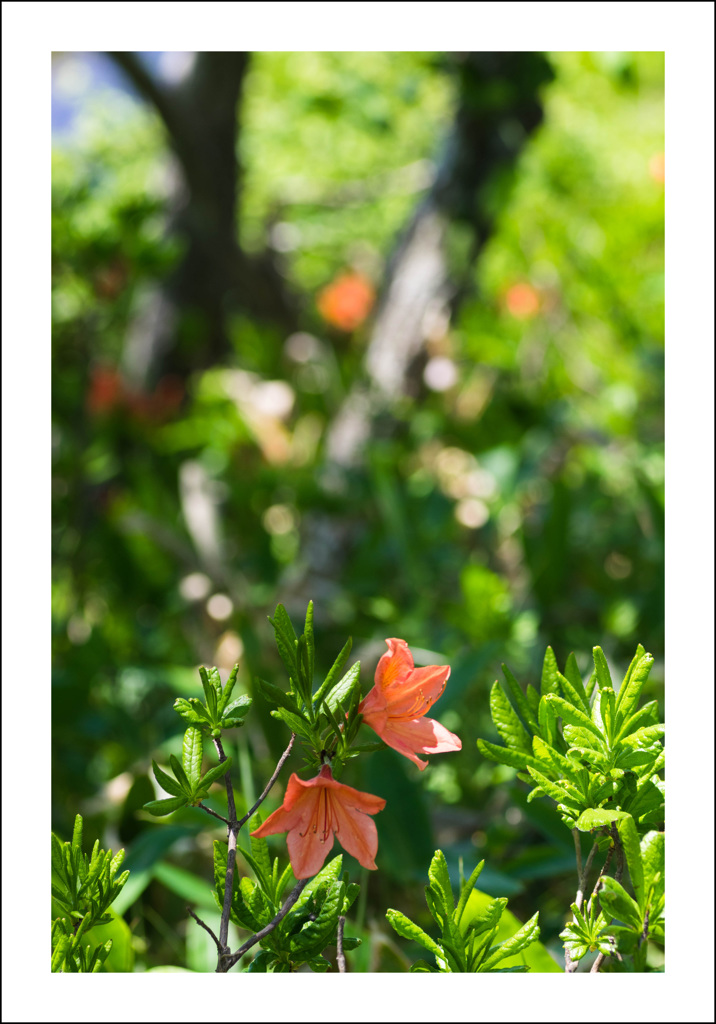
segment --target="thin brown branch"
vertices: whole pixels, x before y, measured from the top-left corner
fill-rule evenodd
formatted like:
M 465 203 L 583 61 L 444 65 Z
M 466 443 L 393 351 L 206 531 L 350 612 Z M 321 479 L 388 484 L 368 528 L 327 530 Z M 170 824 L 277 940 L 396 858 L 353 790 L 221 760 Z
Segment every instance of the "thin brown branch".
M 346 965 L 345 956 L 343 948 L 343 936 L 345 923 L 346 919 L 344 915 L 340 915 L 338 920 L 337 939 L 337 955 L 336 957 L 339 973 L 346 973 Z
M 624 851 L 616 824 L 617 823 L 613 823 L 610 830 L 613 841 L 613 845 L 610 849 L 609 854 L 596 885 L 592 899 L 596 894 L 599 884 L 609 862 L 612 852 L 616 849 L 617 859 L 617 864 L 615 872 L 615 880 L 620 882 L 623 875 L 624 867 Z M 590 973 L 598 973 L 602 964 L 606 958 L 606 954 L 600 952 L 596 958 L 590 970 Z
M 218 819 L 224 823 L 228 826 L 230 825 L 229 819 L 228 819 L 214 811 L 202 803 L 199 803 L 197 806 L 209 814 Z
M 282 755 L 273 774 L 260 796 L 250 810 L 237 823 L 238 829 L 249 820 L 263 802 L 269 793 L 290 753 L 296 737 L 296 733 L 292 733 L 288 746 Z
M 213 931 L 204 921 L 197 916 L 190 906 L 187 906 L 187 911 L 191 916 L 211 937 L 214 941 L 217 947 L 220 956 L 223 951 L 220 943 Z
M 309 880 L 309 878 L 300 880 L 290 894 L 278 914 L 262 929 L 245 942 L 235 953 L 221 956 L 217 973 L 225 973 L 238 962 L 242 955 L 272 931 L 287 914 L 294 905 Z
M 576 894 L 575 903 L 580 911 L 581 910 L 588 879 L 594 858 L 598 849 L 598 842 L 595 841 L 591 849 L 586 862 L 582 868 L 581 848 L 579 844 L 579 835 L 577 830 L 573 830 L 578 867 L 578 889 Z M 572 960 L 569 949 L 565 946 L 565 973 L 575 973 L 578 967 L 578 961 Z
M 230 771 L 226 771 L 224 778 L 227 795 L 227 801 L 229 820 L 227 824 L 228 842 L 224 898 L 222 908 L 219 943 L 222 951 L 227 948 L 228 934 L 236 856 L 237 839 L 239 827 L 236 823 L 236 809 Z M 227 761 L 220 738 L 213 738 L 220 762 Z M 223 962 L 219 956 L 219 965 Z

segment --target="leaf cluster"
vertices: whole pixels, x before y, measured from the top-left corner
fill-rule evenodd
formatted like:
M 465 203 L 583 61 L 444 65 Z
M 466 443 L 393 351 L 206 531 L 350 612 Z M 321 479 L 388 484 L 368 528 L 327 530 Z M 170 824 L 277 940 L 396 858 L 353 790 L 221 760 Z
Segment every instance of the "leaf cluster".
M 520 769 L 519 777 L 534 786 L 527 800 L 546 795 L 555 800 L 565 825 L 583 831 L 605 828 L 630 814 L 642 832 L 663 821 L 664 785 L 659 773 L 664 767 L 663 726 L 659 721 L 657 701 L 650 701 L 639 708 L 639 700 L 654 659 L 639 645 L 617 693 L 614 689 L 606 660 L 600 646 L 593 649 L 595 669 L 585 687 L 573 654 L 567 660 L 564 673 L 560 673 L 552 649 L 547 647 L 539 692 L 529 684 L 524 692 L 508 668 L 503 665 L 506 684 L 494 683 L 489 702 L 494 725 L 507 746 L 501 746 L 478 738 L 478 748 L 487 758 Z
M 101 850 L 97 839 L 89 857 L 82 851 L 83 819 L 78 813 L 74 825 L 72 841 L 63 843 L 51 832 L 52 858 L 52 896 L 55 903 L 66 915 L 55 919 L 52 925 L 52 972 L 89 973 L 100 971 L 112 948 L 111 940 L 92 949 L 90 944 L 83 944 L 83 937 L 93 927 L 109 923 L 113 916 L 107 912 L 129 877 L 129 870 L 116 877 L 124 856 L 124 850 L 120 850 L 113 858 L 112 851 Z
M 308 603 L 303 634 L 298 636 L 283 605 L 279 604 L 271 621 L 278 651 L 289 677 L 289 691 L 264 680 L 258 680 L 262 694 L 273 707 L 272 716 L 281 720 L 310 746 L 309 765 L 319 768 L 326 759 L 331 761 L 334 776 L 339 775 L 344 762 L 366 748 L 351 747 L 363 718 L 357 711 L 361 700 L 360 679 L 360 662 L 356 662 L 342 675 L 353 644 L 349 638 L 321 683 L 314 689 L 315 665 L 315 646 L 313 626 L 313 602 Z M 370 749 L 381 749 L 384 744 L 370 744 Z
M 252 697 L 243 695 L 232 701 L 230 699 L 236 680 L 239 667 L 236 663 L 223 687 L 218 669 L 214 667 L 207 669 L 202 665 L 199 670 L 205 697 L 205 704 L 197 698 L 177 698 L 173 707 L 189 724 L 200 727 L 204 733 L 219 739 L 222 730 L 242 726 L 252 703 Z
M 313 972 L 324 972 L 330 968 L 330 961 L 321 955 L 327 946 L 335 945 L 340 917 L 345 914 L 356 898 L 360 887 L 347 881 L 347 874 L 341 879 L 342 856 L 338 854 L 305 887 L 293 907 L 271 932 L 260 940 L 260 949 L 247 970 L 251 972 L 274 973 L 293 972 L 306 963 Z M 230 917 L 234 923 L 256 934 L 275 918 L 281 908 L 285 892 L 294 879 L 289 864 L 281 871 L 278 858 L 271 859 L 265 839 L 251 835 L 251 852 L 240 850 L 253 871 L 255 879 L 234 876 Z M 219 907 L 223 905 L 227 858 L 225 843 L 214 841 L 214 895 Z M 343 949 L 350 950 L 361 944 L 358 938 L 343 937 Z M 252 831 L 260 826 L 261 819 L 258 813 L 251 822 Z
M 202 728 L 192 725 L 184 733 L 181 762 L 172 754 L 169 759 L 173 777 L 161 770 L 153 759 L 152 763 L 153 771 L 157 781 L 163 789 L 173 795 L 168 798 L 147 802 L 143 808 L 155 816 L 165 816 L 187 805 L 195 806 L 208 796 L 209 787 L 231 769 L 231 758 L 227 758 L 202 775 L 203 749 Z
M 538 912 L 514 935 L 499 944 L 494 942 L 507 901 L 504 897 L 494 899 L 483 911 L 465 923 L 463 918 L 469 897 L 484 866 L 484 860 L 479 863 L 467 881 L 462 878 L 459 898 L 456 906 L 446 861 L 443 851 L 436 850 L 429 869 L 429 882 L 425 891 L 428 908 L 441 933 L 440 938 L 435 940 L 406 916 L 397 910 L 389 909 L 385 916 L 398 934 L 417 943 L 434 955 L 437 967 L 422 959 L 415 962 L 410 968 L 411 972 L 442 973 L 476 973 L 480 972 L 503 973 L 525 972 L 528 968 L 520 966 L 499 968 L 499 963 L 525 949 L 539 938 Z

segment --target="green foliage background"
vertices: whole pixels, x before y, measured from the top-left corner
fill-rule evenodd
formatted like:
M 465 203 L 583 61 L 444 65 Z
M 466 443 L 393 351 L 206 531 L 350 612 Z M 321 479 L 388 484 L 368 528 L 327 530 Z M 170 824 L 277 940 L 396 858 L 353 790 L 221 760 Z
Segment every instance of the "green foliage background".
M 645 699 L 660 698 L 663 672 L 663 185 L 658 169 L 663 147 L 663 54 L 549 54 L 555 77 L 542 93 L 546 118 L 523 152 L 513 177 L 495 184 L 500 219 L 476 265 L 472 290 L 430 355 L 452 359 L 460 372 L 454 387 L 402 399 L 344 493 L 329 490 L 321 473 L 327 427 L 360 371 L 370 323 L 347 335 L 324 323 L 316 307 L 317 292 L 348 265 L 362 270 L 379 290 L 396 237 L 423 193 L 422 179 L 450 125 L 456 94 L 440 53 L 260 53 L 253 55 L 241 109 L 243 177 L 238 229 L 244 247 L 257 251 L 279 236 L 282 273 L 301 304 L 299 329 L 315 338 L 302 362 L 284 335 L 238 316 L 231 324 L 233 356 L 188 380 L 183 404 L 146 415 L 138 401 L 98 410 L 91 397 L 98 368 L 115 368 L 152 288 L 166 279 L 181 251 L 167 230 L 169 163 L 160 124 L 146 108 L 108 90 L 87 103 L 76 133 L 53 152 L 53 829 L 66 839 L 78 810 L 84 815 L 86 841 L 127 848 L 130 877 L 115 907 L 133 929 L 137 970 L 168 964 L 212 970 L 203 932 L 185 922 L 186 899 L 210 898 L 212 825 L 188 808 L 160 824 L 138 809 L 155 796 L 150 763 L 177 754 L 184 723 L 171 711 L 174 697 L 200 695 L 197 664 L 241 665 L 236 692 L 254 696 L 254 706 L 233 751 L 246 803 L 260 790 L 288 738 L 254 685 L 257 676 L 285 686 L 267 618 L 279 600 L 298 615 L 314 599 L 319 670 L 326 670 L 349 633 L 364 667 L 364 693 L 388 635 L 408 639 L 419 663 L 450 662 L 452 677 L 434 714 L 464 740 L 461 754 L 436 757 L 424 775 L 389 750 L 354 762 L 344 781 L 389 800 L 378 819 L 380 872 L 351 871 L 365 888 L 354 911 L 365 944 L 349 956 L 357 970 L 406 970 L 407 964 L 383 918 L 386 906 L 399 907 L 429 930 L 421 883 L 435 847 L 443 848 L 451 872 L 487 858 L 480 888 L 504 897 L 523 922 L 539 908 L 543 942 L 555 944 L 574 893 L 572 838 L 544 801 L 526 805 L 526 786 L 478 754 L 474 739 L 491 735 L 488 692 L 503 660 L 525 681 L 537 681 L 545 645 L 551 644 L 561 665 L 572 650 L 585 674 L 596 642 L 623 672 L 639 640 L 657 658 Z M 220 569 L 210 574 L 187 521 L 181 479 L 198 465 L 216 515 Z M 232 394 L 236 370 L 283 383 L 292 411 L 260 429 Z M 316 521 L 350 546 L 339 573 L 323 567 L 306 592 L 306 525 Z M 233 611 L 222 622 L 210 616 L 206 602 L 215 593 L 229 594 Z M 209 577 L 206 595 L 191 599 L 185 580 L 197 572 Z M 457 227 L 451 237 L 451 260 L 464 266 L 465 244 Z

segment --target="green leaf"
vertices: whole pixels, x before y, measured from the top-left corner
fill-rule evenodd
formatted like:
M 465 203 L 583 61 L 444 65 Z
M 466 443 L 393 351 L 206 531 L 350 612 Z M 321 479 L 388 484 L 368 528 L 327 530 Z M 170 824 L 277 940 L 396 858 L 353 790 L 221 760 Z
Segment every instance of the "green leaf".
M 266 838 L 250 835 L 251 852 L 255 862 L 255 870 L 264 890 L 268 895 L 273 897 L 273 876 L 271 860 Z M 261 826 L 262 820 L 261 814 L 257 812 L 250 821 L 249 831 L 253 832 Z
M 386 912 L 386 918 L 396 932 L 404 938 L 417 943 L 441 959 L 444 959 L 443 949 L 425 932 L 416 924 L 399 911 L 390 908 Z
M 319 913 L 314 921 L 308 921 L 297 934 L 290 939 L 290 950 L 301 953 L 307 958 L 316 956 L 322 952 L 336 930 L 345 892 L 345 884 L 336 882 L 332 886 L 328 892 Z
M 644 706 L 624 720 L 619 729 L 617 737 L 617 742 L 637 731 L 642 727 L 646 725 L 653 725 L 658 724 L 658 701 L 654 700 L 644 705 Z
M 335 711 L 339 702 L 346 706 L 350 699 L 352 692 L 359 682 L 360 668 L 360 662 L 358 661 L 351 667 L 340 681 L 331 690 L 325 700 L 325 704 L 329 707 L 331 711 Z
M 217 719 L 218 702 L 216 690 L 212 674 L 217 671 L 214 669 L 207 670 L 204 666 L 199 666 L 199 672 L 206 701 L 206 706 L 213 725 Z
M 452 916 L 455 909 L 455 904 L 446 860 L 442 850 L 436 850 L 428 871 L 428 875 L 431 883 L 440 893 L 446 915 Z
M 501 665 L 502 670 L 515 706 L 519 713 L 531 732 L 538 732 L 539 730 L 537 722 L 526 698 L 519 684 L 505 663 Z
M 481 972 L 490 971 L 498 963 L 510 956 L 515 955 L 539 939 L 540 931 L 538 923 L 539 914 L 537 911 L 515 935 L 500 944 L 481 964 Z
M 243 719 L 251 708 L 252 702 L 252 698 L 247 695 L 242 695 L 229 704 L 222 713 L 221 720 L 222 722 L 227 719 Z
M 592 733 L 599 742 L 600 746 L 605 744 L 604 737 L 600 731 L 584 713 L 561 698 L 555 695 L 549 695 L 544 697 L 544 701 L 548 702 L 556 713 L 562 717 L 563 721 Z
M 559 681 L 559 674 L 557 662 L 552 648 L 548 645 L 544 658 L 541 679 L 541 695 L 552 693 L 558 694 L 560 692 Z
M 154 760 L 152 760 L 152 766 L 155 777 L 160 786 L 167 792 L 175 796 L 180 796 L 184 794 L 181 786 L 176 780 L 160 769 Z
M 583 769 L 573 760 L 565 756 L 544 742 L 539 736 L 534 736 L 533 741 L 533 751 L 540 764 L 540 769 L 546 769 L 556 774 L 558 778 L 562 776 L 571 781 L 580 789 L 583 784 Z
M 277 647 L 282 660 L 290 676 L 294 681 L 298 682 L 298 667 L 296 651 L 297 637 L 289 616 L 282 604 L 278 604 L 273 619 L 268 617 L 274 629 Z
M 529 736 L 512 706 L 500 683 L 496 681 L 491 690 L 489 703 L 492 720 L 501 737 L 509 748 L 531 752 L 532 747 Z
M 604 808 L 588 808 L 581 813 L 577 821 L 575 826 L 579 831 L 586 832 L 591 831 L 596 828 L 600 828 L 611 825 L 615 821 L 628 816 L 624 811 L 611 810 Z
M 478 864 L 462 888 L 458 906 L 455 913 L 454 920 L 459 925 L 471 894 L 474 887 L 484 866 L 485 862 L 483 858 Z
M 293 732 L 312 742 L 314 738 L 312 729 L 305 719 L 299 717 L 283 708 L 278 708 L 270 712 L 273 717 L 281 719 L 289 728 Z
M 601 905 L 608 913 L 633 929 L 641 931 L 643 927 L 643 918 L 636 903 L 619 882 L 610 876 L 603 876 L 601 882 L 601 888 L 599 892 L 599 900 Z
M 223 717 L 226 712 L 227 706 L 232 692 L 235 685 L 239 669 L 239 665 L 237 662 L 232 669 L 226 683 L 223 688 L 218 703 L 218 711 L 219 717 Z
M 481 739 L 477 739 L 477 746 L 480 752 L 487 758 L 498 763 L 502 763 L 523 771 L 530 766 L 538 768 L 540 763 L 532 755 L 522 751 L 516 751 L 509 748 L 503 747 Z
M 166 799 L 151 801 L 143 805 L 143 809 L 154 816 L 164 816 L 172 813 L 187 804 L 188 798 L 184 796 L 179 796 Z
M 247 973 L 268 973 L 273 965 L 277 962 L 278 958 L 272 951 L 265 950 L 261 950 L 254 958 L 247 969 Z
M 640 841 L 634 820 L 630 815 L 619 821 L 617 827 L 625 854 L 630 877 L 636 900 L 642 916 L 646 906 L 646 895 L 644 883 L 644 876 L 641 853 Z
M 208 770 L 200 780 L 196 789 L 206 789 L 216 781 L 226 775 L 230 770 L 232 759 L 228 756 L 224 761 Z
M 189 871 L 165 862 L 159 862 L 154 869 L 155 878 L 169 890 L 179 896 L 184 900 L 210 911 L 214 911 L 214 901 L 211 889 L 204 878 L 198 877 Z
M 203 758 L 203 739 L 201 729 L 195 726 L 190 726 L 185 732 L 183 740 L 182 755 L 182 765 L 185 771 L 193 792 L 197 788 L 201 775 L 201 770 Z
M 315 893 L 322 888 L 328 889 L 331 884 L 337 880 L 340 875 L 342 867 L 342 855 L 339 854 L 326 864 L 320 872 L 309 881 L 300 894 L 294 908 L 297 911 L 304 907 L 307 902 L 312 899 Z
M 595 646 L 593 649 L 593 654 L 595 669 L 597 676 L 597 681 L 600 688 L 607 687 L 613 688 L 611 677 L 607 662 L 601 647 Z
M 657 895 L 664 893 L 665 866 L 665 838 L 663 832 L 650 831 L 643 838 L 641 842 L 641 855 L 645 888 L 654 887 Z
M 573 798 L 563 783 L 558 783 L 554 782 L 537 770 L 528 765 L 527 769 L 530 775 L 537 783 L 543 792 L 559 803 L 573 803 Z
M 275 685 L 262 679 L 257 679 L 262 694 L 269 703 L 277 706 L 288 711 L 293 715 L 301 718 L 307 722 L 308 720 L 299 706 L 292 693 L 287 692 Z
M 619 716 L 619 723 L 625 721 L 636 709 L 643 687 L 647 680 L 654 662 L 652 654 L 644 653 L 633 667 L 631 665 L 626 678 L 619 691 L 617 703 L 617 709 Z
M 181 763 L 174 754 L 170 754 L 170 766 L 183 790 L 188 796 L 193 792 L 193 788 Z
M 590 712 L 590 700 L 583 683 L 582 678 L 574 653 L 570 653 L 566 661 L 564 675 L 571 685 L 572 689 L 578 694 L 581 706 L 588 716 Z
M 349 656 L 352 646 L 352 639 L 349 638 L 334 662 L 325 679 L 313 697 L 313 703 L 318 704 L 328 694 L 335 683 Z
M 81 815 L 77 814 L 74 822 L 72 844 L 72 850 L 82 852 L 83 828 L 83 820 Z
M 600 712 L 606 735 L 610 745 L 611 745 L 614 739 L 616 728 L 616 723 L 615 718 L 616 712 L 615 697 L 614 690 L 610 687 L 602 687 L 600 691 L 599 700 Z
M 627 736 L 621 742 L 622 746 L 633 748 L 644 748 L 650 746 L 664 737 L 665 731 L 664 723 L 659 724 L 644 726 Z
M 309 601 L 307 608 L 305 620 L 304 632 L 308 662 L 308 677 L 310 685 L 309 694 L 312 690 L 312 683 L 315 671 L 315 646 L 313 625 L 314 611 L 313 601 Z

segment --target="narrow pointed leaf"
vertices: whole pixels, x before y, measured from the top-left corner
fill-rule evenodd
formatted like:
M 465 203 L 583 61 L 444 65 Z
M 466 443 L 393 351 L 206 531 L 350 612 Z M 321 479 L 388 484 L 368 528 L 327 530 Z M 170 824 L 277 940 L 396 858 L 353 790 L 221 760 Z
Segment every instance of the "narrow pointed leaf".
M 510 956 L 517 954 L 539 939 L 540 931 L 538 922 L 539 914 L 538 912 L 512 936 L 500 944 L 498 948 L 485 959 L 482 964 L 482 972 L 491 970 L 496 964 Z
M 223 716 L 230 699 L 230 697 L 235 685 L 239 669 L 239 665 L 237 662 L 233 667 L 225 685 L 223 686 L 218 703 L 218 709 L 219 717 Z
M 631 816 L 627 816 L 618 822 L 618 829 L 625 855 L 630 878 L 636 901 L 642 915 L 646 907 L 646 898 L 640 841 L 634 820 Z
M 539 732 L 538 724 L 527 700 L 518 682 L 505 663 L 501 667 L 515 707 L 531 732 Z
M 619 723 L 623 722 L 636 710 L 641 693 L 650 673 L 654 660 L 653 655 L 645 653 L 639 660 L 626 683 L 620 689 L 617 702 L 617 709 L 619 716 Z
M 331 690 L 325 699 L 325 703 L 332 711 L 335 710 L 339 702 L 346 707 L 354 690 L 359 685 L 360 667 L 360 663 L 358 660 L 346 673 L 343 677 Z
M 440 946 L 425 932 L 416 924 L 399 911 L 389 908 L 386 913 L 386 918 L 396 932 L 404 938 L 417 943 L 438 957 L 444 960 L 444 955 Z
M 541 695 L 545 695 L 549 693 L 560 693 L 558 665 L 552 648 L 548 645 L 544 658 L 541 679 Z
M 601 647 L 595 646 L 593 649 L 593 654 L 595 669 L 597 676 L 597 681 L 600 688 L 607 686 L 613 689 L 613 685 L 607 662 Z
M 350 654 L 352 647 L 352 638 L 349 638 L 337 657 L 323 682 L 313 697 L 313 702 L 317 703 L 323 699 L 328 694 L 338 678 Z
M 83 830 L 83 820 L 80 814 L 77 814 L 75 820 L 73 830 L 72 847 L 73 851 L 77 850 L 81 852 L 82 848 Z
M 184 796 L 152 801 L 143 805 L 143 809 L 154 816 L 164 816 L 174 812 L 187 804 L 188 798 Z
M 508 698 L 499 682 L 495 682 L 491 690 L 489 703 L 492 720 L 497 730 L 507 746 L 513 749 L 531 752 L 532 747 L 530 737 L 513 708 Z
M 477 744 L 478 748 L 483 755 L 489 759 L 498 763 L 502 763 L 521 770 L 524 770 L 530 766 L 535 768 L 539 768 L 539 761 L 531 754 L 521 751 L 517 751 L 497 745 L 485 740 L 478 739 Z
M 152 760 L 152 766 L 155 777 L 160 786 L 167 792 L 175 796 L 179 796 L 183 794 L 182 786 L 176 780 L 160 769 L 154 760 Z
M 197 788 L 205 789 L 224 776 L 230 771 L 232 760 L 229 756 L 224 761 L 208 770 L 201 778 Z
M 542 699 L 550 704 L 555 712 L 562 717 L 563 721 L 567 723 L 583 729 L 591 733 L 599 741 L 600 745 L 604 744 L 604 737 L 598 728 L 584 713 L 561 698 L 555 695 L 549 695 Z
M 478 863 L 478 864 L 462 888 L 460 897 L 455 914 L 455 921 L 458 926 L 461 920 L 470 895 L 475 885 L 484 866 L 484 859 Z

